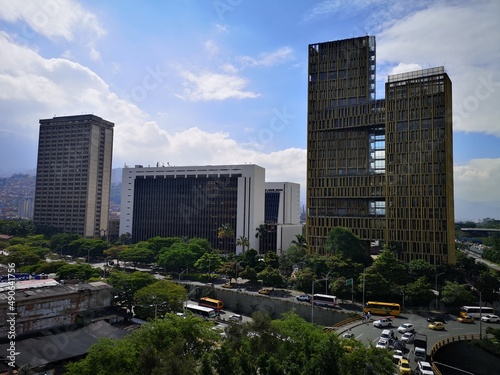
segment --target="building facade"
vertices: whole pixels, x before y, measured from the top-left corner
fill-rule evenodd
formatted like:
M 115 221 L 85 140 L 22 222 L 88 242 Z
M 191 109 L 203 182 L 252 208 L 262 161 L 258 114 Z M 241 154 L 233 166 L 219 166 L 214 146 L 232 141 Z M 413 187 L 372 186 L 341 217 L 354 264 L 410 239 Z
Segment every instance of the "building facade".
M 143 241 L 156 236 L 169 237 L 206 238 L 214 248 L 229 252 L 241 252 L 242 248 L 235 245 L 236 239 L 241 236 L 248 238 L 251 247 L 258 250 L 258 240 L 255 236 L 256 228 L 264 222 L 264 204 L 265 170 L 260 166 L 249 164 L 242 165 L 204 166 L 166 167 L 149 167 L 137 166 L 124 168 L 122 174 L 121 212 L 120 221 L 120 234 L 130 233 L 133 242 Z M 228 238 L 218 238 L 218 228 L 227 224 L 234 231 L 234 235 Z
M 280 254 L 291 246 L 291 242 L 296 239 L 296 235 L 302 234 L 302 229 L 303 225 L 300 222 L 300 184 L 287 182 L 266 182 L 265 187 L 265 222 L 262 228 L 262 234 L 259 239 L 259 244 L 260 252 L 263 253 L 270 251 Z
M 65 233 L 75 233 L 84 237 L 93 237 L 100 236 L 103 230 L 107 230 L 109 213 L 109 205 L 112 162 L 113 130 L 114 124 L 94 115 L 76 115 L 40 120 L 38 155 L 34 209 L 34 220 L 35 224 L 53 227 Z
M 330 229 L 339 226 L 348 228 L 370 247 L 370 243 L 380 242 L 395 250 L 401 260 L 423 259 L 435 265 L 455 262 L 454 227 L 451 81 L 442 67 L 389 76 L 385 89 L 385 99 L 377 100 L 375 96 L 376 44 L 373 36 L 355 38 L 309 45 L 307 199 L 307 241 L 311 253 L 324 254 L 324 241 Z

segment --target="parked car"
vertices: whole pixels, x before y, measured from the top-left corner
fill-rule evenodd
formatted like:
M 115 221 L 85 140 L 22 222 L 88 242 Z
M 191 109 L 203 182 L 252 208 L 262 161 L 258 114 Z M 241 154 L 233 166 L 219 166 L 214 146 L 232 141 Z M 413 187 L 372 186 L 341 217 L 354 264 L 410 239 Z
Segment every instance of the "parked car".
M 433 322 L 428 325 L 428 328 L 432 330 L 444 330 L 445 328 L 445 327 L 444 323 L 440 322 Z
M 419 361 L 417 367 L 418 373 L 422 375 L 434 375 L 434 372 L 429 362 L 423 361 Z
M 376 345 L 376 348 L 387 349 L 389 348 L 389 341 L 388 339 L 380 338 Z
M 232 289 L 231 288 L 233 287 L 232 284 L 228 283 L 224 283 L 226 284 L 222 284 L 222 288 Z
M 466 316 L 458 318 L 458 322 L 463 323 L 471 324 L 474 323 L 474 318 L 471 316 L 466 315 Z
M 342 336 L 342 338 L 347 339 L 354 339 L 355 336 L 353 335 L 355 334 L 349 331 L 345 333 Z
M 301 294 L 303 295 L 299 295 L 295 298 L 299 301 L 304 301 L 309 302 L 311 300 L 311 296 L 310 296 L 306 294 Z
M 439 322 L 446 323 L 445 318 L 444 316 L 440 315 L 435 315 L 437 316 L 432 316 L 428 318 L 427 317 L 427 321 L 431 323 L 435 322 Z
M 378 320 L 377 320 L 373 322 L 373 326 L 376 327 L 380 328 L 381 327 L 388 327 L 392 326 L 392 320 L 388 318 L 383 318 Z
M 399 374 L 412 374 L 412 370 L 410 366 L 410 364 L 408 360 L 404 358 L 401 358 L 398 363 L 398 366 Z
M 495 323 L 499 322 L 500 318 L 496 315 L 490 314 L 489 314 L 482 316 L 481 319 L 484 322 L 490 322 Z
M 411 332 L 405 332 L 401 338 L 401 342 L 402 341 L 409 344 L 413 343 L 415 335 Z
M 412 323 L 402 323 L 398 328 L 398 332 L 403 333 L 409 332 L 413 332 L 415 331 L 414 326 Z

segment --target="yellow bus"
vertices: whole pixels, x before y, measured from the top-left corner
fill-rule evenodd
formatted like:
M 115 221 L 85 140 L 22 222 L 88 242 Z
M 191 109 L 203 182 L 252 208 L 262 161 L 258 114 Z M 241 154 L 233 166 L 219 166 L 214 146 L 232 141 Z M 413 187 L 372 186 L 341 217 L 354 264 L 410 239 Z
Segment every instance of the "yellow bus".
M 223 301 L 220 300 L 207 297 L 201 297 L 199 301 L 199 306 L 203 306 L 212 308 L 216 310 L 217 311 L 221 311 L 223 308 Z
M 401 311 L 400 304 L 396 303 L 370 301 L 366 303 L 363 311 L 366 313 L 390 316 L 388 315 L 399 316 Z

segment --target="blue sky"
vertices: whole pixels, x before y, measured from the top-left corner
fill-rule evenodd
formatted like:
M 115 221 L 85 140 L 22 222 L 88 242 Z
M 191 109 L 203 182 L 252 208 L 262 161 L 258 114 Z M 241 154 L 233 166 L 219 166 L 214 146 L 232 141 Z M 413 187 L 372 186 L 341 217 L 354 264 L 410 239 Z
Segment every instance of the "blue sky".
M 335 1 L 265 0 L 91 1 L 63 0 L 29 1 L 0 0 L 0 112 L 0 175 L 35 170 L 39 119 L 73 114 L 92 113 L 115 123 L 114 166 L 141 164 L 154 166 L 158 162 L 173 165 L 232 164 L 251 162 L 265 167 L 267 180 L 298 182 L 305 197 L 307 82 L 307 44 L 374 34 L 377 40 L 377 97 L 382 98 L 387 75 L 443 65 L 453 82 L 456 219 L 477 219 L 487 216 L 500 218 L 500 22 L 500 2 L 493 0 L 463 1 Z

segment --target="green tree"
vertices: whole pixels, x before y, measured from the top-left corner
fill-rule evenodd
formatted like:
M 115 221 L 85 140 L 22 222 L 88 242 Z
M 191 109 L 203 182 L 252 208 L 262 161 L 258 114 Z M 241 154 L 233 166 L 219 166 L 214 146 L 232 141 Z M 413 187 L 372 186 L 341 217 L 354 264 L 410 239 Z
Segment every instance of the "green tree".
M 99 270 L 94 268 L 88 264 L 67 264 L 60 267 L 57 272 L 57 278 L 64 280 L 78 280 L 84 282 L 94 277 L 99 277 Z
M 187 244 L 182 242 L 177 242 L 172 245 L 169 249 L 161 253 L 158 258 L 157 262 L 159 266 L 163 267 L 167 270 L 180 272 L 183 268 L 184 269 L 194 268 L 194 264 L 197 259 L 197 254 L 191 250 Z
M 152 318 L 161 317 L 170 312 L 182 311 L 183 303 L 186 299 L 187 293 L 185 288 L 173 282 L 166 280 L 161 280 L 146 286 L 133 293 L 136 304 L 142 306 L 148 318 Z
M 116 303 L 124 307 L 127 307 L 129 311 L 131 311 L 134 303 L 134 294 L 142 288 L 154 283 L 157 280 L 150 274 L 138 271 L 132 273 L 128 273 L 116 270 L 112 270 L 107 280 L 109 284 L 113 286 L 114 291 L 116 295 Z
M 296 236 L 295 234 L 295 240 L 292 240 L 291 245 L 295 246 L 300 249 L 306 251 L 307 249 L 307 243 L 306 238 L 305 236 L 301 234 L 297 234 Z
M 429 281 L 433 280 L 436 273 L 434 266 L 428 262 L 422 259 L 414 259 L 409 262 L 408 265 L 409 276 L 413 279 L 416 280 L 421 277 L 425 277 Z
M 228 223 L 224 223 L 226 224 L 222 224 L 218 229 L 218 238 L 222 239 L 235 237 L 234 236 L 234 230 L 230 224 Z
M 435 298 L 434 292 L 432 291 L 432 287 L 425 276 L 423 276 L 413 282 L 408 284 L 404 287 L 405 298 L 410 306 L 428 306 L 431 301 Z
M 346 258 L 358 263 L 368 264 L 368 259 L 369 257 L 365 248 L 358 237 L 352 233 L 349 229 L 341 227 L 334 227 L 327 235 L 325 246 L 325 252 L 330 255 L 336 255 L 341 254 Z
M 470 289 L 470 286 L 466 284 L 460 284 L 455 282 L 451 282 L 447 281 L 444 286 L 441 292 L 441 301 L 447 305 L 456 306 L 466 305 L 471 304 L 475 304 L 476 297 Z
M 265 269 L 258 274 L 258 278 L 262 280 L 263 284 L 267 286 L 278 287 L 283 287 L 286 283 L 283 276 L 280 273 L 278 269 L 270 267 L 266 267 Z
M 386 247 L 378 256 L 374 261 L 371 268 L 375 271 L 381 275 L 390 283 L 391 287 L 399 288 L 402 285 L 406 284 L 407 280 L 408 272 L 408 268 L 406 264 L 396 258 L 395 254 Z
M 242 248 L 242 252 L 245 253 L 245 249 L 250 245 L 249 239 L 247 237 L 243 236 L 239 236 L 236 240 L 236 246 L 241 246 Z
M 154 254 L 151 250 L 146 247 L 144 243 L 142 243 L 135 246 L 129 246 L 121 251 L 118 255 L 118 259 L 125 262 L 142 263 L 150 263 L 154 261 Z
M 223 263 L 222 259 L 219 254 L 206 252 L 194 263 L 194 265 L 197 269 L 202 270 L 206 270 L 209 275 L 221 266 Z

